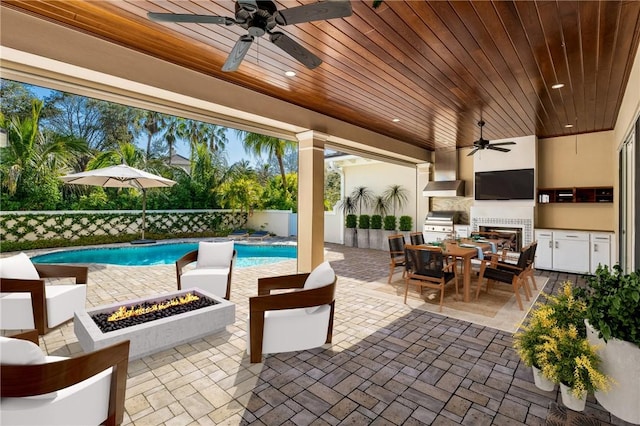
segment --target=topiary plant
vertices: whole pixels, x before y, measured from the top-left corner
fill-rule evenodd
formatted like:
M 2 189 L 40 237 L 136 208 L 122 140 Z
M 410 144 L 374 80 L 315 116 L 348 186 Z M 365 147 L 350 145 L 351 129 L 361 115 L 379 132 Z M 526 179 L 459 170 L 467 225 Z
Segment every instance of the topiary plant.
M 358 227 L 361 229 L 369 229 L 370 227 L 370 216 L 365 214 L 361 215 L 360 215 L 358 219 Z
M 347 214 L 346 217 L 346 228 L 356 228 L 357 222 L 357 216 L 354 214 Z
M 395 231 L 397 223 L 396 222 L 396 217 L 392 215 L 388 215 L 384 217 L 384 230 L 391 231 Z
M 371 217 L 370 228 L 373 229 L 382 229 L 382 216 L 380 215 L 372 215 Z
M 412 217 L 404 215 L 399 218 L 399 227 L 400 231 L 404 231 L 407 232 L 412 230 Z

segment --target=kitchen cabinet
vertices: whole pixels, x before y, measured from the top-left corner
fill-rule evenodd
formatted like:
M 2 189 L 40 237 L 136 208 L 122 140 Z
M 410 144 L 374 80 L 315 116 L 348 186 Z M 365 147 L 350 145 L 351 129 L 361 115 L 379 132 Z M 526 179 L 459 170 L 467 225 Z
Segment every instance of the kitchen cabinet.
M 455 237 L 458 239 L 467 238 L 469 238 L 470 233 L 469 230 L 469 226 L 465 225 L 455 225 L 454 229 L 455 233 Z
M 615 257 L 612 249 L 614 241 L 613 242 L 614 234 L 612 233 L 591 233 L 590 244 L 590 273 L 594 275 L 599 264 L 605 265 L 611 267 Z
M 553 268 L 553 232 L 550 230 L 535 230 L 535 239 L 538 243 L 536 251 L 535 266 L 536 268 L 552 270 Z
M 546 269 L 576 273 L 580 274 L 589 273 L 590 269 L 590 233 L 583 231 L 555 230 L 548 230 L 540 229 L 535 231 L 535 237 L 538 242 L 536 253 L 535 267 L 541 269 Z

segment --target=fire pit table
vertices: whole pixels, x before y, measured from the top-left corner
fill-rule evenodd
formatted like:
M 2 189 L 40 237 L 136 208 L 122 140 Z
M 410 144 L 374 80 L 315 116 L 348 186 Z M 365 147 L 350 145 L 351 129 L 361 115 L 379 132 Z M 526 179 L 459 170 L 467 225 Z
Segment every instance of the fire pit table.
M 86 352 L 90 352 L 124 340 L 130 340 L 130 360 L 137 359 L 220 331 L 229 325 L 235 322 L 235 304 L 199 289 L 193 288 L 188 290 L 184 290 L 102 306 L 86 311 L 76 311 L 74 317 L 74 331 L 82 348 Z M 124 327 L 113 331 L 103 332 L 93 318 L 100 314 L 110 314 L 122 309 L 145 304 L 161 304 L 166 301 L 185 297 L 188 293 L 200 297 L 211 299 L 215 304 L 155 319 L 138 324 Z

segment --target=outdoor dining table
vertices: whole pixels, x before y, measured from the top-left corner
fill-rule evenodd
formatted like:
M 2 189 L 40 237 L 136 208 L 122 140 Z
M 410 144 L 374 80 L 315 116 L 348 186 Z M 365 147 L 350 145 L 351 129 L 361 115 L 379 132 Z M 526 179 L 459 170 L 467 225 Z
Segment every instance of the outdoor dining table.
M 470 302 L 471 272 L 472 271 L 471 262 L 472 258 L 478 257 L 478 250 L 474 247 L 463 247 L 454 242 L 444 242 L 444 252 L 448 255 L 450 255 L 460 259 L 463 261 L 463 302 Z

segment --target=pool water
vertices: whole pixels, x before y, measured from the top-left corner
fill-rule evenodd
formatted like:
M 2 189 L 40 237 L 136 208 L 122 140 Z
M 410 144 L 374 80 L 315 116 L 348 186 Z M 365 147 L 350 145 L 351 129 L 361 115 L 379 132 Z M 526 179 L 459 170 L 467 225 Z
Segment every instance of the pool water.
M 170 243 L 168 244 L 157 244 L 146 246 L 131 246 L 69 250 L 59 251 L 37 256 L 30 259 L 35 263 L 88 263 L 107 264 L 127 266 L 142 266 L 168 264 L 174 264 L 176 260 L 188 252 L 198 248 L 198 243 Z M 233 267 L 240 268 L 268 264 L 296 258 L 298 249 L 293 245 L 249 245 L 236 243 L 234 247 L 237 252 L 237 260 Z

